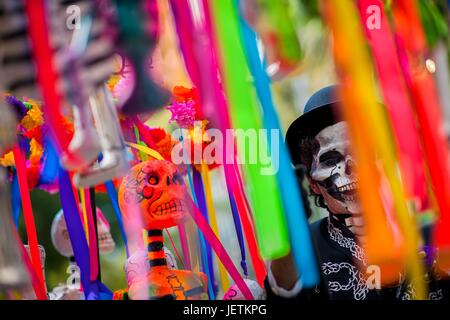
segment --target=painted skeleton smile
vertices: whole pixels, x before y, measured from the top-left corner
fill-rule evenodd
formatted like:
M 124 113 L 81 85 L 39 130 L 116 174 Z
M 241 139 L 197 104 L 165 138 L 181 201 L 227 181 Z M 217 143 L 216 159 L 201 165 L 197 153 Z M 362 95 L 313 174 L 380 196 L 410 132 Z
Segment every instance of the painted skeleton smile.
M 326 204 L 329 210 L 336 214 L 342 214 L 347 213 L 354 214 L 359 213 L 361 209 L 357 192 L 358 188 L 358 183 L 356 173 L 357 166 L 351 153 L 351 142 L 348 136 L 348 124 L 343 121 L 327 127 L 318 133 L 315 137 L 318 147 L 313 153 L 310 174 L 311 178 L 320 188 L 319 192 L 324 196 Z
M 163 204 L 159 205 L 153 210 L 153 214 L 157 215 L 158 216 L 166 215 L 172 213 L 179 212 L 183 212 L 184 210 L 183 204 L 181 200 L 176 199 L 167 202 Z
M 326 189 L 329 194 L 334 198 L 340 201 L 357 201 L 357 187 L 356 183 L 352 183 L 352 184 L 347 186 L 341 187 L 334 186 L 327 188 Z
M 343 199 L 345 201 L 351 201 L 351 202 L 359 200 L 357 198 L 357 182 L 353 182 L 341 187 L 338 187 L 337 189 L 339 194 Z
M 357 189 L 357 183 L 355 182 L 353 182 L 351 183 L 341 187 L 338 187 L 338 191 L 340 192 L 353 191 Z

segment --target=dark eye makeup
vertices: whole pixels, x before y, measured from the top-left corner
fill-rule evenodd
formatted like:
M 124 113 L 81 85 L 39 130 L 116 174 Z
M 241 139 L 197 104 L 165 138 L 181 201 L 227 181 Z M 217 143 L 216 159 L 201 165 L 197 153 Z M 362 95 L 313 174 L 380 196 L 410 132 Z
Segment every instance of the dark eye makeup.
M 148 181 L 150 185 L 157 185 L 159 182 L 159 176 L 155 173 L 151 173 L 148 178 Z
M 340 162 L 343 158 L 342 154 L 337 151 L 329 151 L 320 156 L 319 160 L 321 164 L 322 164 L 329 167 L 334 166 Z

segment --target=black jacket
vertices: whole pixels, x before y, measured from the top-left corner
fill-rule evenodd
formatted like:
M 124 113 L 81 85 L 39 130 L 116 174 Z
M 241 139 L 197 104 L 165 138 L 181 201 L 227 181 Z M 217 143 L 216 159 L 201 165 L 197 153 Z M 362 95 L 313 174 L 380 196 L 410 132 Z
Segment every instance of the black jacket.
M 405 281 L 394 287 L 389 288 L 375 289 L 370 289 L 363 274 L 358 267 L 356 261 L 360 265 L 365 265 L 363 248 L 358 245 L 352 232 L 338 220 L 332 217 L 327 217 L 311 225 L 311 231 L 318 255 L 318 258 L 321 269 L 321 281 L 319 285 L 312 289 L 303 289 L 295 299 L 308 300 L 388 300 L 411 300 L 415 296 L 414 287 Z M 434 300 L 440 300 L 444 299 L 448 300 L 450 289 L 449 281 L 438 281 L 429 274 L 426 275 L 429 289 L 429 299 Z M 265 284 L 268 299 L 283 299 L 275 295 L 266 279 Z

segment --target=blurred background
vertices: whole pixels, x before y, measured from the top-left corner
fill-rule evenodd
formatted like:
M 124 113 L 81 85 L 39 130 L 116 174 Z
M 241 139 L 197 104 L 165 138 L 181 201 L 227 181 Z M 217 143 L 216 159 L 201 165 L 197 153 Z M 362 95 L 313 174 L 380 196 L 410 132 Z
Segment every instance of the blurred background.
M 312 93 L 325 86 L 336 83 L 336 73 L 329 42 L 329 34 L 319 13 L 319 1 L 297 0 L 294 7 L 297 32 L 305 56 L 292 77 L 273 82 L 272 89 L 284 133 L 292 121 L 302 114 L 304 104 Z M 62 207 L 57 193 L 53 195 L 41 190 L 34 190 L 31 195 L 37 230 L 38 239 L 46 252 L 45 275 L 49 291 L 67 280 L 68 259 L 59 255 L 52 245 L 50 231 L 54 216 Z M 126 258 L 124 246 L 118 222 L 115 217 L 111 203 L 106 194 L 97 193 L 95 201 L 98 208 L 102 210 L 110 225 L 112 236 L 117 246 L 112 253 L 102 255 L 100 260 L 102 281 L 112 290 L 124 289 L 127 285 L 123 268 Z M 155 60 L 160 66 L 155 70 L 169 87 L 176 85 L 190 86 L 186 72 L 180 63 L 181 59 L 179 49 L 174 39 L 173 28 L 170 22 L 171 16 L 167 11 L 162 20 L 163 29 Z M 448 62 L 448 47 L 449 49 L 447 1 L 419 0 L 421 12 L 429 45 L 433 50 L 430 54 L 430 62 L 434 61 L 443 54 Z M 212 171 L 212 188 L 214 192 L 214 201 L 223 244 L 237 266 L 241 259 L 229 205 L 229 200 L 225 190 L 222 168 Z M 162 127 L 170 132 L 173 127 L 168 123 L 171 116 L 170 111 L 162 110 L 153 115 L 146 124 L 152 127 Z M 310 200 L 310 205 L 313 213 L 311 220 L 315 220 L 326 214 Z M 174 228 L 171 233 L 174 237 L 176 250 L 171 246 L 169 240 L 165 242 L 169 250 L 181 252 L 177 232 Z M 20 229 L 22 239 L 26 239 L 23 217 L 21 214 Z M 159 7 L 167 8 L 168 0 L 159 0 Z M 446 124 L 450 123 L 449 107 L 445 114 Z M 391 1 L 385 1 L 388 9 Z M 250 279 L 254 272 L 250 269 Z

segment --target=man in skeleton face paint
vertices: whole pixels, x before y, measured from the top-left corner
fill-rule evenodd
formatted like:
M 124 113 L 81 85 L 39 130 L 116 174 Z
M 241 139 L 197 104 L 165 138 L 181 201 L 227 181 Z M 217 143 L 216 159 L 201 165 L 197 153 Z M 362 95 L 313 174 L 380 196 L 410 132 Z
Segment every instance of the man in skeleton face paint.
M 361 209 L 356 196 L 357 180 L 355 174 L 355 164 L 350 153 L 350 141 L 347 134 L 347 126 L 346 122 L 339 122 L 331 126 L 327 127 L 318 133 L 313 141 L 315 145 L 312 151 L 312 161 L 310 165 L 309 178 L 311 188 L 315 194 L 323 197 L 324 202 L 331 214 L 351 216 L 359 214 Z
M 368 274 L 371 267 L 366 264 L 364 251 L 361 244 L 364 240 L 364 222 L 362 218 L 360 204 L 357 197 L 358 180 L 355 173 L 356 165 L 351 153 L 351 142 L 348 135 L 347 123 L 338 118 L 338 112 L 340 101 L 338 94 L 339 86 L 329 86 L 315 93 L 306 104 L 304 114 L 294 121 L 287 132 L 286 141 L 290 150 L 292 159 L 300 178 L 306 177 L 309 183 L 310 190 L 315 199 L 316 205 L 326 209 L 329 216 L 311 225 L 311 232 L 321 270 L 321 284 L 311 290 L 302 288 L 301 277 L 297 272 L 292 257 L 288 256 L 271 262 L 268 269 L 268 275 L 265 283 L 268 299 L 277 298 L 351 300 L 368 300 L 379 299 L 408 300 L 414 298 L 414 286 L 406 283 L 402 275 L 390 286 L 378 287 L 376 281 L 368 281 Z M 449 297 L 448 283 L 429 280 L 430 299 L 438 300 Z M 433 261 L 427 265 L 431 270 Z M 309 202 L 305 199 L 305 205 Z

